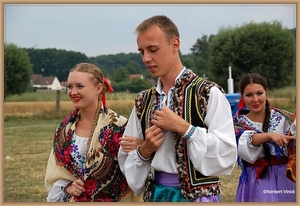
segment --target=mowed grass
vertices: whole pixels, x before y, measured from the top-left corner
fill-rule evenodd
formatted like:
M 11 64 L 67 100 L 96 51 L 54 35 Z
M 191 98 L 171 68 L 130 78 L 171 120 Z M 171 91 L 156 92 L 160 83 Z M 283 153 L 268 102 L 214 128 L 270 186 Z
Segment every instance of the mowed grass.
M 19 120 L 4 122 L 4 202 L 45 202 L 47 192 L 43 182 L 44 182 L 45 170 L 52 143 L 52 138 L 55 126 L 60 120 L 34 120 L 26 119 L 24 120 Z
M 61 102 L 62 101 L 69 101 L 69 98 L 66 93 L 66 90 L 54 91 L 56 90 L 39 90 L 36 92 L 27 92 L 21 95 L 12 95 L 6 98 L 5 102 L 32 102 L 51 101 L 55 101 L 58 96 Z M 117 101 L 128 100 L 132 99 L 133 100 L 136 95 L 136 93 L 118 92 L 114 92 L 111 94 L 107 94 L 106 97 L 107 100 L 112 100 Z
M 44 185 L 44 179 L 47 162 L 51 147 L 54 130 L 58 123 L 73 109 L 72 104 L 66 97 L 66 94 L 60 93 L 59 111 L 56 107 L 56 92 L 48 92 L 46 93 L 26 93 L 22 95 L 9 97 L 4 103 L 4 197 L 4 202 L 46 202 L 47 191 Z M 119 94 L 107 95 L 107 106 L 128 118 L 134 102 L 135 94 Z M 230 176 L 221 176 L 221 181 L 222 187 L 221 198 L 222 202 L 234 202 L 240 171 L 236 166 Z M 271 105 L 291 111 L 294 111 L 294 101 L 295 93 L 290 94 L 293 89 L 289 88 L 284 94 L 290 93 L 288 97 L 269 97 Z
M 45 171 L 49 154 L 51 149 L 53 133 L 56 126 L 59 123 L 60 119 L 41 119 L 31 120 L 27 118 L 27 119 L 4 122 L 4 202 L 46 202 L 47 191 L 44 185 L 44 181 Z M 238 179 L 240 172 L 238 168 L 235 168 L 231 176 L 221 176 L 222 190 L 221 197 L 223 202 L 234 202 L 234 198 Z
M 30 117 L 34 119 L 45 119 L 62 118 L 64 117 L 73 110 L 73 104 L 69 101 L 63 101 L 59 102 L 59 109 L 57 109 L 57 104 L 53 101 L 49 101 L 45 102 L 44 101 L 40 102 L 4 102 L 4 120 L 6 121 L 15 119 L 26 118 Z M 108 100 L 106 103 L 108 108 L 109 108 L 126 117 L 130 117 L 129 116 L 134 104 L 134 100 L 124 100 L 120 101 Z

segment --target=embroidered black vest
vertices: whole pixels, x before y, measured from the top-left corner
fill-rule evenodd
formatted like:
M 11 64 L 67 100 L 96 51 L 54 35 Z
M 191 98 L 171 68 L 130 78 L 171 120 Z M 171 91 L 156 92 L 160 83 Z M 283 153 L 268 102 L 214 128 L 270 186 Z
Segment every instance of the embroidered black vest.
M 204 118 L 206 114 L 206 107 L 209 96 L 209 91 L 212 86 L 217 86 L 224 94 L 224 90 L 217 84 L 203 79 L 195 75 L 191 70 L 187 69 L 184 73 L 183 76 L 176 80 L 172 107 L 174 112 L 193 125 L 207 128 L 204 122 Z M 174 132 L 175 150 L 175 156 L 181 191 L 181 193 L 186 199 L 193 200 L 198 197 L 219 194 L 221 189 L 220 178 L 216 176 L 205 176 L 195 169 L 188 155 L 186 141 L 180 134 Z M 151 126 L 151 120 L 154 115 L 155 109 L 157 105 L 159 96 L 156 90 L 156 86 L 153 87 L 140 93 L 135 100 L 136 111 L 137 115 L 141 122 L 143 133 L 145 132 L 145 129 Z M 148 177 L 145 183 L 144 202 L 149 201 L 151 195 L 152 175 L 150 171 Z

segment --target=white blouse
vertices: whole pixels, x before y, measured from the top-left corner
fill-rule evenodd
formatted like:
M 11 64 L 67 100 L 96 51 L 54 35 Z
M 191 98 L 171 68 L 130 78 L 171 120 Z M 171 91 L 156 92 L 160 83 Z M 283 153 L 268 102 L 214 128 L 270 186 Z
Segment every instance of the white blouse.
M 252 143 L 252 135 L 256 133 L 254 130 L 245 130 L 241 136 L 240 137 L 238 143 L 238 155 L 244 160 L 250 163 L 254 163 L 257 159 L 264 157 L 264 150 L 262 146 L 261 145 L 257 146 L 253 146 Z M 284 116 L 279 113 L 272 110 L 271 112 L 271 116 L 269 132 L 275 132 L 281 134 L 286 134 L 290 127 L 289 123 L 286 120 Z M 262 131 L 262 128 L 263 124 L 258 122 L 254 122 L 244 115 L 239 116 L 240 121 L 246 122 L 247 124 L 248 125 L 257 130 Z M 286 147 L 281 147 L 282 152 L 283 152 L 282 156 L 288 156 L 288 153 Z M 270 151 L 271 155 L 275 156 L 275 148 L 274 146 L 270 144 L 271 149 Z M 277 116 L 279 115 L 280 117 Z

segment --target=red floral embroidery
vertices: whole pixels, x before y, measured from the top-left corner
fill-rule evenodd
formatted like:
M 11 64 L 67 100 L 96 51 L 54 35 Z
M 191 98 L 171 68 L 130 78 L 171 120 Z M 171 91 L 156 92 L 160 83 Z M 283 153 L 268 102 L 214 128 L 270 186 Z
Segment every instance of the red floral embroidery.
M 70 145 L 66 147 L 66 150 L 64 150 L 64 153 L 62 157 L 62 162 L 63 166 L 65 166 L 71 164 L 73 160 L 72 161 L 72 157 L 70 153 Z
M 124 176 L 117 165 L 117 158 L 119 147 L 120 138 L 124 132 L 126 124 L 120 126 L 114 123 L 119 115 L 115 114 L 110 118 L 115 118 L 100 130 L 100 134 L 98 138 L 99 146 L 88 152 L 87 157 L 87 162 L 91 162 L 91 167 L 85 169 L 84 177 L 81 170 L 72 162 L 74 161 L 71 153 L 74 149 L 72 146 L 72 137 L 74 132 L 69 126 L 75 123 L 79 116 L 78 109 L 75 109 L 72 114 L 65 118 L 59 125 L 54 135 L 53 147 L 57 165 L 62 166 L 77 178 L 82 179 L 85 185 L 85 192 L 78 196 L 73 196 L 73 200 L 76 202 L 84 202 L 97 201 L 106 202 L 119 201 L 122 196 L 130 191 L 129 187 Z M 100 175 L 96 173 L 101 170 L 97 166 L 98 161 L 94 161 L 99 155 L 99 153 L 103 153 L 108 158 L 113 160 L 111 165 L 104 165 L 109 167 L 108 173 L 101 178 L 97 177 L 95 182 L 95 177 L 90 172 L 96 171 L 95 175 Z M 106 107 L 101 113 L 105 112 L 107 116 L 108 114 Z M 69 131 L 65 131 L 67 127 Z M 100 171 L 104 173 L 108 171 Z
M 108 125 L 101 130 L 99 138 L 100 139 L 100 143 L 102 146 L 102 150 L 103 152 L 106 156 L 115 157 L 117 156 L 119 148 L 120 138 L 121 138 L 124 131 L 124 127 L 118 127 L 115 125 Z
M 91 179 L 87 179 L 85 183 L 85 194 L 88 196 L 92 196 L 92 193 L 95 189 L 96 191 L 97 186 L 97 182 L 95 182 L 95 181 Z
M 122 136 L 123 135 L 119 132 L 115 133 L 113 137 L 113 141 L 117 143 L 118 145 L 120 141 L 120 139 Z
M 117 156 L 118 151 L 118 147 L 115 143 L 115 142 L 110 141 L 108 142 L 107 143 L 107 149 L 109 154 L 113 156 Z

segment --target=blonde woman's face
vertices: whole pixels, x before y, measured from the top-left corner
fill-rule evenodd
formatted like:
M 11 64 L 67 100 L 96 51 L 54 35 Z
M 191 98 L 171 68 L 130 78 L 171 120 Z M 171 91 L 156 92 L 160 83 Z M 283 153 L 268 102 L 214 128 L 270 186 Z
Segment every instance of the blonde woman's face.
M 67 93 L 75 108 L 82 109 L 88 108 L 89 107 L 95 104 L 97 105 L 98 103 L 99 93 L 101 92 L 102 86 L 100 83 L 101 87 L 100 89 L 99 85 L 95 85 L 94 76 L 91 74 L 84 72 L 72 71 L 74 72 L 70 72 L 68 77 L 67 84 Z

